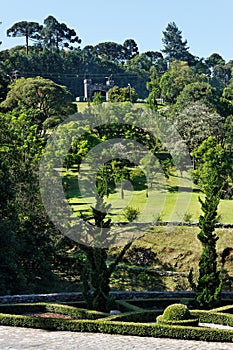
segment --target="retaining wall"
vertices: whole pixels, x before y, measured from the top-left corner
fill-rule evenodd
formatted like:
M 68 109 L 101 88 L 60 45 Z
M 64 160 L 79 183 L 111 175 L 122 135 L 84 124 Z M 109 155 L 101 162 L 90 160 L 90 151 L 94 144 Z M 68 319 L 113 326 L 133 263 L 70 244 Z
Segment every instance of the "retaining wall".
M 75 292 L 71 293 L 63 293 L 41 294 L 34 294 L 6 296 L 0 296 L 0 304 L 4 304 L 21 303 L 47 302 L 69 302 L 82 301 L 83 297 L 81 292 Z M 162 292 L 138 292 L 134 291 L 130 292 L 122 291 L 114 291 L 109 293 L 117 299 L 135 299 L 158 298 L 194 298 L 195 294 L 194 292 L 190 291 Z M 222 292 L 222 299 L 232 299 L 233 304 L 233 292 Z

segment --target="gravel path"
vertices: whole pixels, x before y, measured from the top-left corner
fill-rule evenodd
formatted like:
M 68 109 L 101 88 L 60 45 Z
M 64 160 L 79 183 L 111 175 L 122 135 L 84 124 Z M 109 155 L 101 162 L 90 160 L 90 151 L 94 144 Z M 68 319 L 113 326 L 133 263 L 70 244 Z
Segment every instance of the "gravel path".
M 0 349 L 3 350 L 71 350 L 158 350 L 229 350 L 233 350 L 233 343 L 214 343 L 179 340 L 165 339 L 145 337 L 126 336 L 102 334 L 83 333 L 71 332 L 61 332 L 59 331 L 53 332 L 37 329 L 30 329 L 4 326 L 0 326 Z

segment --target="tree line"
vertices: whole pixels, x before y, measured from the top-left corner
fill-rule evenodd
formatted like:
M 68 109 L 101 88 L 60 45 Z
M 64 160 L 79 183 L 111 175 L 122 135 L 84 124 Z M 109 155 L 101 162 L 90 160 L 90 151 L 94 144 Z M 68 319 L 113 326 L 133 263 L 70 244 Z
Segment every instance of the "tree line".
M 70 28 L 65 24 L 59 22 L 52 16 L 47 16 L 42 26 L 40 23 L 23 21 L 16 23 L 7 30 L 7 35 L 13 37 L 25 37 L 26 45 L 14 47 L 0 52 L 1 72 L 4 88 L 9 79 L 13 80 L 18 77 L 34 77 L 39 75 L 53 80 L 57 83 L 67 86 L 74 96 L 83 96 L 83 77 L 91 77 L 99 82 L 104 82 L 106 76 L 113 75 L 115 83 L 121 87 L 127 87 L 129 83 L 134 87 L 140 99 L 148 98 L 154 104 L 157 98 L 161 98 L 170 103 L 174 103 L 179 93 L 185 85 L 190 82 L 204 80 L 220 92 L 230 81 L 231 77 L 232 61 L 226 62 L 218 53 L 214 53 L 209 57 L 205 58 L 196 56 L 190 53 L 186 40 L 183 40 L 182 33 L 174 22 L 170 23 L 163 32 L 162 40 L 164 48 L 160 51 L 149 51 L 140 53 L 136 42 L 133 38 L 126 39 L 123 43 L 103 42 L 94 46 L 88 45 L 81 49 L 80 44 L 81 40 L 74 29 Z M 172 67 L 170 63 L 174 61 L 186 62 L 187 67 Z M 182 76 L 173 88 L 169 86 L 181 72 Z

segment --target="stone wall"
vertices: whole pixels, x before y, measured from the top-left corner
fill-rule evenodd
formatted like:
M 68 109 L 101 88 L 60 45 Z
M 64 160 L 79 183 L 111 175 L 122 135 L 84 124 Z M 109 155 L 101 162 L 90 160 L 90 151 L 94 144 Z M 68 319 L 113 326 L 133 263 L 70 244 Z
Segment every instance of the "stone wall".
M 0 296 L 0 304 L 24 303 L 45 302 L 70 302 L 81 301 L 83 300 L 82 293 L 78 292 L 74 293 L 63 293 L 41 294 L 20 295 L 8 296 Z M 118 292 L 111 292 L 111 295 L 118 299 L 126 299 L 159 298 L 193 298 L 195 294 L 190 291 L 165 292 L 130 292 L 120 291 Z M 233 304 L 233 292 L 222 292 L 222 298 L 228 299 L 232 299 Z

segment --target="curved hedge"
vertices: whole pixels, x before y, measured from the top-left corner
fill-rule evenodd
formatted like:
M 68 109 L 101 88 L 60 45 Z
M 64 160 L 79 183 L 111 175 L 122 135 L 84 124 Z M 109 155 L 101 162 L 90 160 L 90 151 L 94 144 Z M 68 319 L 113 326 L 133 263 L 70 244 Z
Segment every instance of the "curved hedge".
M 168 320 L 163 317 L 163 315 L 159 315 L 156 320 L 158 324 L 176 325 L 183 326 L 198 326 L 199 319 L 197 318 L 190 319 L 186 320 Z
M 222 325 L 226 325 L 232 327 L 233 327 L 233 316 L 232 314 L 222 313 L 214 311 L 206 311 L 198 310 L 194 310 L 190 312 L 194 317 L 198 317 L 200 322 L 217 324 Z
M 225 313 L 232 314 L 233 316 L 233 305 L 225 305 L 227 306 L 222 306 L 212 310 L 210 311 Z
M 134 312 L 123 314 L 104 317 L 104 313 L 97 313 L 94 311 L 79 309 L 70 306 L 54 304 L 39 304 L 29 305 L 17 305 L 18 309 L 15 311 L 12 305 L 1 306 L 1 312 L 6 311 L 0 314 L 0 325 L 17 326 L 23 327 L 38 328 L 49 330 L 59 330 L 81 332 L 99 332 L 113 334 L 153 337 L 165 337 L 177 339 L 183 339 L 222 342 L 233 342 L 233 330 L 214 329 L 189 326 L 176 326 L 160 324 L 152 324 L 139 322 L 140 320 L 151 319 L 158 315 L 158 311 Z M 200 321 L 214 323 L 217 319 L 217 323 L 224 324 L 233 325 L 233 315 L 216 312 L 211 312 L 195 310 L 190 312 L 192 315 L 200 318 Z M 20 312 L 20 308 L 30 312 L 34 307 L 34 310 L 44 310 L 52 312 L 57 312 L 65 314 L 75 315 L 80 318 L 81 314 L 85 317 L 89 317 L 93 319 L 75 319 L 71 320 L 65 319 L 37 317 L 13 314 L 13 312 Z M 127 320 L 125 323 L 123 320 Z

